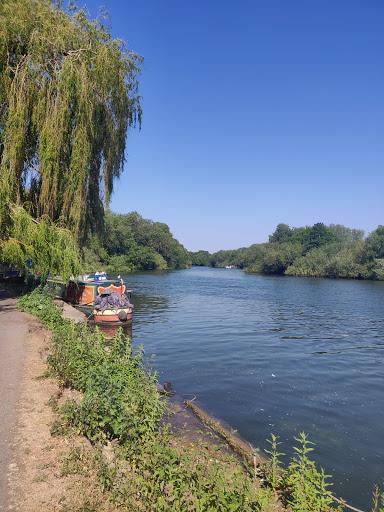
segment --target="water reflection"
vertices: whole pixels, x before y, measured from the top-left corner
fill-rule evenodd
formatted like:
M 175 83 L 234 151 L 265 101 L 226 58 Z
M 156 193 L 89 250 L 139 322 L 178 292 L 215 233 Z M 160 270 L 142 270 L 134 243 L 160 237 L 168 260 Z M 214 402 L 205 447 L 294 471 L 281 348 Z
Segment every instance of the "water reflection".
M 113 338 L 119 328 L 119 326 L 112 326 L 105 324 L 101 325 L 98 325 L 99 330 L 104 334 L 107 340 Z M 123 332 L 124 336 L 129 338 L 130 340 L 132 337 L 132 323 L 128 323 L 130 324 L 122 325 L 120 326 Z

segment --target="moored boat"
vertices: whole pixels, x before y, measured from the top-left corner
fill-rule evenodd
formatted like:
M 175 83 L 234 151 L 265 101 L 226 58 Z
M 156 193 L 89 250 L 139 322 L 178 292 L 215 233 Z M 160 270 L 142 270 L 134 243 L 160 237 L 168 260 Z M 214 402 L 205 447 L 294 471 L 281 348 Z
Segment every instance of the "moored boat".
M 91 321 L 94 323 L 120 324 L 132 321 L 132 313 L 133 307 L 127 295 L 123 292 L 117 291 L 113 285 L 102 289 L 99 293 L 94 302 Z
M 120 326 L 132 322 L 132 311 L 134 306 L 131 302 L 131 290 L 127 290 L 123 281 L 111 280 L 107 279 L 106 274 L 96 274 L 79 276 L 77 281 L 73 280 L 66 284 L 60 277 L 47 278 L 47 284 L 54 292 L 56 297 L 61 299 L 69 303 L 88 316 L 88 321 L 95 324 L 100 325 Z

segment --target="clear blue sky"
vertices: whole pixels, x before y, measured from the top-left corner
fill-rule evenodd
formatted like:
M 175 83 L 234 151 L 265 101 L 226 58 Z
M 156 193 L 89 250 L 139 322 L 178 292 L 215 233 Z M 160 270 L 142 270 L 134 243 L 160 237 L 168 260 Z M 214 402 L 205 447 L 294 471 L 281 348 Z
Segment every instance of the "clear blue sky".
M 280 221 L 295 226 L 312 225 L 316 222 L 337 223 L 371 232 L 384 221 L 384 0 L 237 0 L 90 0 L 86 5 L 93 18 L 101 4 L 109 11 L 113 36 L 125 39 L 131 49 L 146 58 L 140 82 L 143 112 L 142 131 L 130 131 L 127 141 L 127 159 L 124 172 L 112 198 L 111 209 L 121 214 L 136 210 L 145 218 L 167 223 L 174 236 L 190 251 L 239 248 L 266 241 Z

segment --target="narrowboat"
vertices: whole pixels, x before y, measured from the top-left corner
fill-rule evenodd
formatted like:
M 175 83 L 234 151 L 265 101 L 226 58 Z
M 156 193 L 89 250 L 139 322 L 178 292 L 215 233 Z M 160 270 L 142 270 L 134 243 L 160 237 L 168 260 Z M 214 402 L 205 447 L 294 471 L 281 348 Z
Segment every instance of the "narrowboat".
M 21 277 L 20 275 L 20 271 L 13 267 L 5 266 L 7 265 L 0 264 L 0 282 L 13 281 L 14 281 Z
M 106 275 L 97 273 L 93 275 L 88 275 L 79 276 L 77 280 L 71 279 L 69 283 L 65 283 L 59 276 L 54 278 L 48 277 L 47 282 L 48 286 L 54 291 L 56 297 L 61 299 L 69 303 L 87 316 L 89 322 L 99 325 L 120 326 L 132 322 L 132 317 L 133 305 L 131 302 L 131 290 L 127 290 L 123 280 L 109 280 Z

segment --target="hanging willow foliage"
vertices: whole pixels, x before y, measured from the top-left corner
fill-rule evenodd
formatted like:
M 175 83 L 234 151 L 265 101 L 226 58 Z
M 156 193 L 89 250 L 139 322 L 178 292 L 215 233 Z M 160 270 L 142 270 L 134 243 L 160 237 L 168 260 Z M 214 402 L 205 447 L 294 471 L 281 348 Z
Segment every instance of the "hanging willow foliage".
M 141 110 L 137 79 L 143 58 L 129 51 L 124 42 L 114 39 L 99 20 L 90 21 L 84 11 L 71 7 L 67 12 L 48 0 L 1 0 L 0 5 L 0 228 L 2 253 L 0 259 L 6 255 L 9 262 L 10 253 L 4 246 L 14 247 L 20 241 L 19 249 L 24 251 L 21 231 L 16 238 L 15 212 L 21 208 L 37 221 L 43 232 L 48 221 L 52 229 L 68 228 L 73 235 L 76 245 L 83 239 L 89 228 L 95 230 L 103 224 L 104 207 L 108 205 L 115 178 L 119 177 L 123 167 L 127 129 L 141 123 Z
M 81 272 L 80 257 L 79 251 L 72 234 L 69 230 L 52 223 L 46 215 L 37 222 L 21 207 L 14 206 L 10 215 L 11 221 L 11 228 L 4 239 L 0 239 L 0 253 L 4 261 L 10 262 L 15 266 L 22 269 L 27 267 L 27 262 L 31 263 L 31 272 L 40 272 L 44 275 L 53 270 L 57 270 L 67 281 L 71 274 L 77 275 Z

